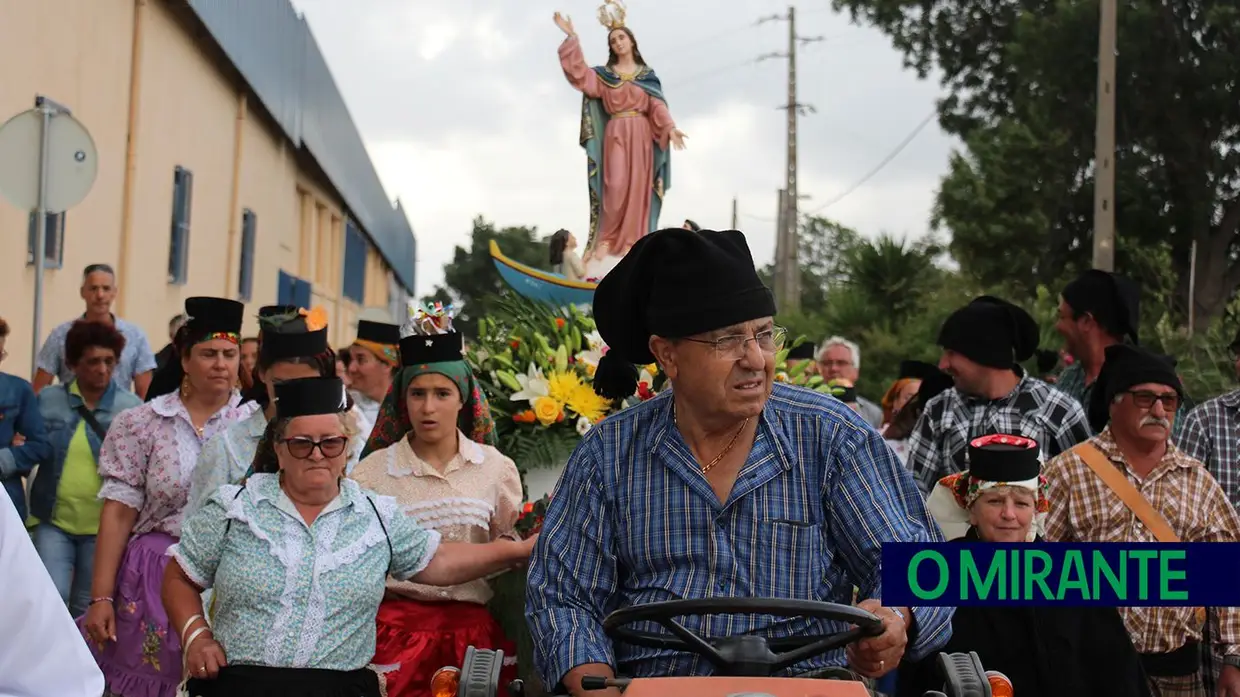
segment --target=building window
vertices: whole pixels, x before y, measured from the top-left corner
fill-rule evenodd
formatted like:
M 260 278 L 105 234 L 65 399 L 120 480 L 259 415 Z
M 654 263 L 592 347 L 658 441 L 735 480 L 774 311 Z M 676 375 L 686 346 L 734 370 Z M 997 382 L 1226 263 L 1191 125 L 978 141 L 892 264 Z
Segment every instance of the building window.
M 309 282 L 280 270 L 278 276 L 277 305 L 293 305 L 303 308 L 311 308 L 312 296 L 312 287 Z
M 366 298 L 367 242 L 352 220 L 347 220 L 345 226 L 345 253 L 344 258 L 342 291 L 344 296 L 359 304 L 364 304 Z
M 188 251 L 189 251 L 193 176 L 189 170 L 176 166 L 174 173 L 174 186 L 169 259 L 168 264 L 168 283 L 173 284 L 183 284 L 187 281 Z
M 61 268 L 63 261 L 63 249 L 66 213 L 46 213 L 45 245 L 44 268 Z M 33 266 L 35 262 L 38 214 L 33 212 L 29 214 L 28 231 L 28 242 L 27 265 Z
M 238 286 L 239 301 L 248 302 L 252 299 L 256 228 L 256 214 L 247 208 L 242 211 L 240 263 Z

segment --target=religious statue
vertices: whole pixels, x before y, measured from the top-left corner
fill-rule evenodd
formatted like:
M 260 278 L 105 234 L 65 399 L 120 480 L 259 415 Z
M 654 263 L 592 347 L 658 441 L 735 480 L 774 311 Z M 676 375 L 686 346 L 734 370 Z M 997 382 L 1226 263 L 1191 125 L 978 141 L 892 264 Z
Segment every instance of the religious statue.
M 584 261 L 588 277 L 600 278 L 624 256 L 638 239 L 656 229 L 664 195 L 670 188 L 670 148 L 683 149 L 686 136 L 675 126 L 664 97 L 660 80 L 644 60 L 632 30 L 625 25 L 625 6 L 618 0 L 606 0 L 599 12 L 599 20 L 608 30 L 609 55 L 605 66 L 588 67 L 571 19 L 556 12 L 554 22 L 567 35 L 559 50 L 560 63 L 568 82 L 583 94 L 580 143 L 587 153 L 590 214 L 590 230 Z

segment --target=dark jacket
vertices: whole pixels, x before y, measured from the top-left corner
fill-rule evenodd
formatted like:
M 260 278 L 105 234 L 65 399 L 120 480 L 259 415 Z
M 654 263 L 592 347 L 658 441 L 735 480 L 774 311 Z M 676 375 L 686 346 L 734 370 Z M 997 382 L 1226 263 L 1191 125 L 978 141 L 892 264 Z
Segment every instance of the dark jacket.
M 26 520 L 26 497 L 21 478 L 28 476 L 33 468 L 49 454 L 50 447 L 32 386 L 28 381 L 12 375 L 0 373 L 0 478 L 20 517 Z M 19 433 L 26 439 L 22 446 L 12 446 L 14 435 Z
M 38 396 L 39 409 L 45 425 L 50 446 L 48 456 L 41 461 L 38 474 L 31 489 L 31 514 L 40 521 L 50 522 L 55 508 L 59 483 L 69 446 L 82 419 L 76 409 L 84 404 L 82 398 L 69 390 L 70 385 L 50 385 L 42 390 Z M 142 401 L 134 393 L 120 389 L 113 382 L 100 398 L 92 413 L 96 420 L 106 433 L 114 417 L 122 411 L 141 405 Z M 85 433 L 97 466 L 102 440 L 87 423 Z
M 961 607 L 956 610 L 952 623 L 952 636 L 942 652 L 977 652 L 985 669 L 1001 672 L 1011 680 L 1016 696 L 1029 697 L 1150 697 L 1149 687 L 1136 652 L 1117 609 L 1108 607 Z M 922 662 L 902 662 L 897 677 L 897 697 L 920 697 L 928 690 L 943 689 L 934 654 Z M 968 535 L 953 541 L 978 541 L 975 532 L 971 528 Z

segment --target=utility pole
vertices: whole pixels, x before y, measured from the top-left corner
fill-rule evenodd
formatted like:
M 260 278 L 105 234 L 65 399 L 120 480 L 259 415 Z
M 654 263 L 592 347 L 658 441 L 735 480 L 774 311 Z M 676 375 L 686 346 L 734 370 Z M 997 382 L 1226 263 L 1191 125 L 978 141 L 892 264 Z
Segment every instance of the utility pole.
M 1115 93 L 1117 36 L 1117 0 L 1100 0 L 1100 16 L 1095 168 L 1095 200 L 1093 242 L 1093 268 L 1110 272 L 1114 270 L 1115 228 L 1114 200 L 1115 186 Z
M 779 108 L 787 111 L 787 146 L 785 180 L 780 207 L 780 223 L 777 228 L 775 280 L 777 302 L 781 310 L 798 310 L 800 298 L 800 273 L 798 257 L 799 199 L 797 184 L 797 126 L 798 116 L 816 112 L 813 106 L 799 102 L 797 98 L 797 82 L 796 53 L 798 45 L 825 40 L 821 37 L 802 37 L 797 34 L 795 8 L 790 6 L 786 15 L 775 15 L 758 19 L 758 24 L 773 21 L 788 21 L 788 47 L 786 53 L 771 53 L 758 57 L 759 61 L 774 58 L 786 58 L 788 67 L 787 90 L 787 103 Z
M 738 213 L 738 200 L 735 195 L 732 200 L 731 217 L 731 229 L 735 230 L 739 230 Z

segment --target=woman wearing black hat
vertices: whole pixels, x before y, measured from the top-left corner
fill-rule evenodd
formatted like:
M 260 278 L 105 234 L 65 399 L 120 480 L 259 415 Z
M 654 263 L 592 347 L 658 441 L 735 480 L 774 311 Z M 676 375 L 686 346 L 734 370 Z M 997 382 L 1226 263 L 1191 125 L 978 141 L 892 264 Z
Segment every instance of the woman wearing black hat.
M 404 329 L 399 351 L 404 365 L 388 395 L 366 447 L 367 455 L 351 475 L 363 487 L 395 498 L 404 511 L 424 527 L 438 531 L 447 542 L 485 543 L 500 539 L 521 539 L 514 531 L 523 498 L 521 477 L 513 461 L 496 449 L 496 437 L 488 401 L 462 355 L 462 336 L 452 328 L 452 312 L 433 307 L 431 311 L 418 310 Z M 433 588 L 413 582 L 389 579 L 386 597 L 378 610 L 375 664 L 400 666 L 385 675 L 389 697 L 430 697 L 430 680 L 436 671 L 446 665 L 461 666 L 467 646 L 501 650 L 515 660 L 516 650 L 486 606 L 494 595 L 487 581 L 478 577 L 451 588 Z M 510 661 L 501 674 L 502 685 L 516 678 L 516 664 Z
M 254 406 L 240 406 L 241 397 L 235 388 L 239 366 L 239 339 L 244 307 L 238 302 L 217 298 L 193 297 L 184 302 L 189 320 L 178 330 L 175 342 L 180 359 L 168 362 L 154 377 L 144 405 L 121 413 L 113 421 L 99 455 L 99 473 L 103 481 L 99 496 L 104 500 L 96 546 L 91 605 L 79 623 L 106 678 L 109 694 L 127 697 L 173 697 L 181 680 L 179 635 L 169 623 L 159 598 L 159 580 L 167 563 L 166 551 L 179 537 L 189 490 L 189 475 L 206 440 L 249 415 Z
M 501 541 L 485 544 L 442 543 L 438 532 L 422 529 L 391 497 L 375 495 L 344 476 L 346 453 L 357 434 L 350 418 L 347 393 L 339 378 L 307 378 L 280 383 L 275 387 L 276 415 L 267 428 L 256 459 L 255 473 L 243 484 L 220 487 L 186 523 L 182 539 L 168 552 L 173 559 L 163 577 L 163 601 L 173 625 L 184 637 L 187 692 L 195 697 L 377 697 L 380 693 L 378 674 L 368 668 L 375 651 L 375 619 L 388 575 L 429 585 L 449 586 L 512 567 L 527 556 L 531 542 Z M 215 590 L 216 606 L 211 627 L 202 618 L 201 592 L 209 587 Z
M 400 338 L 400 325 L 367 320 L 359 320 L 356 339 L 349 349 L 350 358 L 348 365 L 351 396 L 366 420 L 360 427 L 364 435 L 368 435 L 378 417 L 379 408 L 392 384 L 393 377 L 400 368 L 399 344 Z
M 968 607 L 957 607 L 952 622 L 952 637 L 941 652 L 977 652 L 986 669 L 1001 672 L 1011 681 L 1015 694 L 1039 697 L 1145 697 L 1150 694 L 1138 657 L 1118 612 L 1110 607 Z M 947 537 L 964 542 L 1021 543 L 1039 540 L 1050 505 L 1046 478 L 1042 476 L 1037 443 L 1021 436 L 999 434 L 975 438 L 969 445 L 971 469 L 942 478 L 926 503 Z M 934 660 L 902 663 L 897 678 L 897 697 L 920 697 L 926 692 L 944 687 Z
M 310 311 L 288 305 L 262 307 L 259 313 L 260 334 L 259 352 L 255 369 L 255 388 L 246 394 L 259 406 L 247 419 L 236 423 L 206 443 L 191 476 L 190 495 L 186 515 L 195 512 L 219 486 L 238 482 L 249 473 L 260 440 L 268 423 L 276 411 L 273 391 L 275 383 L 299 378 L 335 376 L 335 357 L 328 344 L 325 312 L 320 307 Z M 361 446 L 350 451 L 347 472 L 356 464 Z

